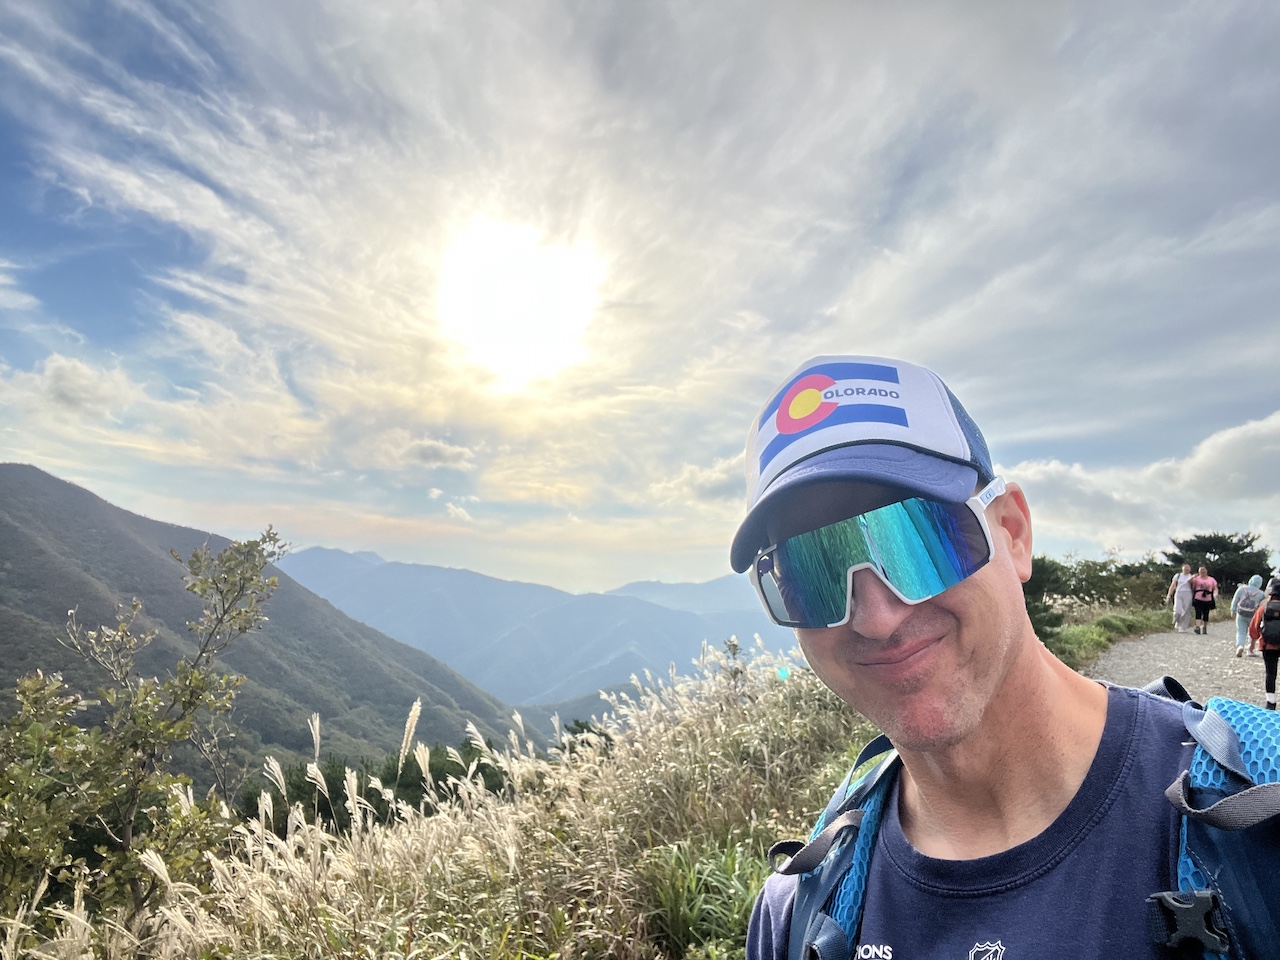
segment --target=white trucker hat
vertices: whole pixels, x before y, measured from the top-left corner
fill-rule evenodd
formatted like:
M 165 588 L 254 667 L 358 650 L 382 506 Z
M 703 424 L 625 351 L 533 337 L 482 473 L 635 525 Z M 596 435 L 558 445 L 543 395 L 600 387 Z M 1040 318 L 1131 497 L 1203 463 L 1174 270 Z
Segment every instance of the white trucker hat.
M 904 496 L 921 496 L 948 502 L 964 502 L 994 477 L 986 443 L 975 423 L 939 377 L 924 367 L 898 360 L 860 356 L 820 356 L 805 363 L 782 384 L 753 423 L 746 446 L 747 513 L 733 540 L 730 560 L 736 573 L 746 570 L 760 550 L 767 547 L 764 519 L 780 494 L 814 483 L 836 480 L 881 484 L 903 489 Z

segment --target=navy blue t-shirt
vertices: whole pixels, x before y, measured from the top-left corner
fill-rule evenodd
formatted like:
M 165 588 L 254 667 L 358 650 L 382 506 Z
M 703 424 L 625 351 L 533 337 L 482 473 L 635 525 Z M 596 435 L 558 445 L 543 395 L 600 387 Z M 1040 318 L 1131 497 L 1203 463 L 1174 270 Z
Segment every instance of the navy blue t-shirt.
M 1062 814 L 1041 835 L 1000 854 L 971 860 L 939 860 L 919 854 L 904 836 L 898 816 L 897 786 L 888 801 L 872 858 L 859 944 L 853 955 L 888 960 L 961 960 L 972 957 L 1012 960 L 1064 957 L 1073 960 L 1158 960 L 1162 956 L 1146 930 L 1146 898 L 1153 892 L 1175 889 L 1180 817 L 1162 793 L 1191 760 L 1180 705 L 1127 688 L 1111 687 L 1103 737 L 1083 784 Z M 772 876 L 756 902 L 748 935 L 747 960 L 786 960 L 794 877 Z

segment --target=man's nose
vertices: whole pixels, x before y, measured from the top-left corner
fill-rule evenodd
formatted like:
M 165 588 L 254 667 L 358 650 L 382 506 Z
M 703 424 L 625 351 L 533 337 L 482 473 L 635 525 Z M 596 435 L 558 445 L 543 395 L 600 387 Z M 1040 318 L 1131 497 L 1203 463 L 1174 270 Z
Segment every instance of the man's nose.
M 912 605 L 905 603 L 871 570 L 864 569 L 854 572 L 852 590 L 850 628 L 859 635 L 871 638 L 882 639 L 889 637 L 912 611 Z

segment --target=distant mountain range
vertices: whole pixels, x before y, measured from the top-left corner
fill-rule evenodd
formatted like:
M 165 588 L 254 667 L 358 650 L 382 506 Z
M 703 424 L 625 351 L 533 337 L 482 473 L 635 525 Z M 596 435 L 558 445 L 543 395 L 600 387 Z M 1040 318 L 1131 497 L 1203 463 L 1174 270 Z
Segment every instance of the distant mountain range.
M 734 634 L 748 647 L 757 632 L 772 649 L 790 649 L 794 634 L 767 621 L 748 579 L 731 575 L 704 583 L 635 582 L 604 594 L 575 595 L 542 585 L 502 580 L 460 569 L 384 561 L 378 555 L 314 547 L 286 557 L 280 565 L 285 572 L 348 615 L 441 660 L 496 697 L 521 706 L 579 699 L 601 689 L 625 685 L 633 674 L 665 677 L 674 662 L 678 674 L 689 672 L 705 641 L 717 647 Z
M 78 620 L 89 627 L 114 623 L 116 605 L 141 597 L 147 625 L 159 630 L 158 640 L 140 657 L 139 668 L 162 676 L 192 644 L 185 624 L 199 615 L 198 601 L 183 588 L 183 568 L 169 555 L 172 548 L 184 557 L 207 540 L 216 551 L 229 541 L 204 532 L 158 522 L 121 510 L 85 490 L 27 465 L 0 464 L 0 713 L 16 708 L 10 692 L 17 677 L 36 670 L 59 671 L 77 688 L 91 692 L 104 682 L 98 670 L 58 643 L 70 608 L 78 608 Z M 429 742 L 460 743 L 469 720 L 487 737 L 503 740 L 510 726 L 510 708 L 432 656 L 357 622 L 280 571 L 279 588 L 264 608 L 269 618 L 262 631 L 239 639 L 221 659 L 222 668 L 248 677 L 238 694 L 236 715 L 255 746 L 284 760 L 312 753 L 307 719 L 314 710 L 321 714 L 324 752 L 349 758 L 380 757 L 399 748 L 406 716 L 415 697 L 424 701 L 416 738 Z M 352 563 L 371 563 L 370 558 L 350 557 Z
M 280 587 L 265 609 L 270 619 L 262 631 L 238 641 L 222 659 L 223 668 L 247 676 L 237 700 L 237 715 L 254 750 L 294 760 L 312 750 L 306 720 L 313 710 L 322 714 L 323 751 L 346 757 L 379 756 L 398 748 L 408 707 L 417 696 L 424 700 L 417 738 L 456 745 L 470 719 L 486 738 L 506 739 L 512 704 L 519 704 L 529 729 L 546 733 L 552 712 L 567 721 L 601 713 L 598 690 L 626 688 L 632 675 L 688 673 L 704 642 L 717 646 L 736 634 L 747 648 L 757 632 L 774 650 L 792 647 L 793 634 L 768 622 L 746 578 L 729 576 L 701 584 L 636 582 L 603 594 L 575 595 L 546 586 L 501 580 L 464 570 L 383 561 L 377 554 L 312 548 L 287 557 L 278 565 Z M 105 680 L 98 670 L 58 643 L 71 607 L 86 626 L 114 622 L 116 605 L 142 598 L 146 625 L 158 629 L 158 641 L 140 657 L 139 669 L 162 675 L 191 645 L 185 624 L 199 613 L 169 550 L 185 556 L 207 540 L 215 550 L 229 542 L 222 537 L 137 516 L 31 466 L 0 463 L 0 714 L 13 710 L 12 687 L 18 677 L 36 669 L 61 672 L 71 686 L 91 692 Z

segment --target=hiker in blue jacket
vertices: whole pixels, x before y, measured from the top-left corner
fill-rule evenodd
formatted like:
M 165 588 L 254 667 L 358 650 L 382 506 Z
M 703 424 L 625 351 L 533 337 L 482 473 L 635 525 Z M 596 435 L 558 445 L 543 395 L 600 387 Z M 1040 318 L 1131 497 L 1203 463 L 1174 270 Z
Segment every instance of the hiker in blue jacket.
M 1178 891 L 1180 816 L 1163 793 L 1188 765 L 1191 748 L 1180 704 L 1132 689 L 1102 685 L 1066 667 L 1039 641 L 1027 616 L 1021 585 L 1032 573 L 1031 513 L 1021 488 L 996 476 L 982 432 L 935 372 L 903 361 L 863 356 L 824 356 L 806 362 L 780 386 L 752 425 L 747 442 L 748 511 L 732 543 L 732 566 L 749 573 L 772 620 L 795 629 L 806 660 L 823 682 L 884 732 L 901 761 L 880 806 L 866 810 L 860 830 L 869 837 L 864 877 L 843 878 L 821 904 L 831 930 L 805 919 L 817 938 L 807 947 L 790 928 L 798 876 L 773 875 L 757 899 L 749 931 L 748 960 L 834 955 L 885 960 L 1170 957 L 1147 932 L 1152 891 Z

